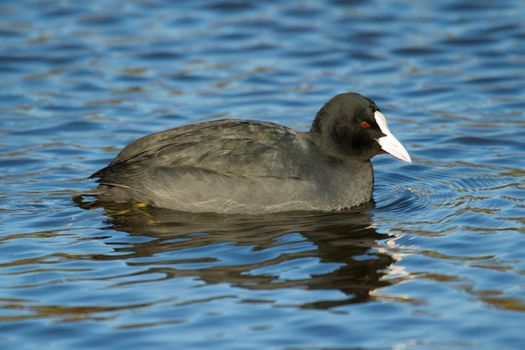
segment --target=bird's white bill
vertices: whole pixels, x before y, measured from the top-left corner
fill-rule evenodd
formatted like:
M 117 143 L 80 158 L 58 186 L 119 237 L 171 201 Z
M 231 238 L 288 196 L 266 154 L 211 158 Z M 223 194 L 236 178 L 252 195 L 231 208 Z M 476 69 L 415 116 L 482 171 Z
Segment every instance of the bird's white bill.
M 389 130 L 387 125 L 385 116 L 380 112 L 376 111 L 374 115 L 376 122 L 380 128 L 380 130 L 387 136 L 380 137 L 377 141 L 380 145 L 382 149 L 397 158 L 407 162 L 411 162 L 410 156 L 404 147 L 397 139 Z

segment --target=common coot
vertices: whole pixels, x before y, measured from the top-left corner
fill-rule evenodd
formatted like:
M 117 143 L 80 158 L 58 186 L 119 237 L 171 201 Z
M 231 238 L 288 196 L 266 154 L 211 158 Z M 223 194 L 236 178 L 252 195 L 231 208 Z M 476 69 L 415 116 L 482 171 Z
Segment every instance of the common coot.
M 371 201 L 374 181 L 373 171 L 370 159 L 377 154 L 388 153 L 404 161 L 411 162 L 409 154 L 388 129 L 385 117 L 371 99 L 356 93 L 342 93 L 329 100 L 318 112 L 309 131 L 301 132 L 275 123 L 247 120 L 219 120 L 179 127 L 144 136 L 125 147 L 109 165 L 91 175 L 100 185 L 90 193 L 101 201 L 141 203 L 153 206 L 191 212 L 239 213 L 256 214 L 289 211 L 336 211 L 358 206 Z

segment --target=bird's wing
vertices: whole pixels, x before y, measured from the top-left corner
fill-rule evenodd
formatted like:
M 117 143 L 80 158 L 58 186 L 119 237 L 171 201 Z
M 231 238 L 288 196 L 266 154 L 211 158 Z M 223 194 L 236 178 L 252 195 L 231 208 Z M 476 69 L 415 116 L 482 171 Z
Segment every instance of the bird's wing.
M 300 178 L 308 164 L 304 160 L 309 144 L 304 135 L 286 127 L 271 123 L 234 120 L 226 120 L 197 124 L 168 130 L 141 138 L 124 148 L 116 158 L 106 167 L 94 173 L 91 177 L 98 178 L 100 183 L 122 183 L 125 179 L 140 176 L 144 169 L 153 169 L 157 167 L 177 169 L 178 168 L 194 168 L 230 176 L 247 177 L 261 177 Z

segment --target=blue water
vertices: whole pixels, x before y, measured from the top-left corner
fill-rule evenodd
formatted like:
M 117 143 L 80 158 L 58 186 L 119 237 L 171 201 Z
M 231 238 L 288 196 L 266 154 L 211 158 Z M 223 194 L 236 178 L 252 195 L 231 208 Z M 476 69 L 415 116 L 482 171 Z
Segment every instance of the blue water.
M 21 0 L 0 2 L 0 349 L 371 349 L 525 349 L 525 3 L 521 1 L 308 1 L 292 2 L 190 1 L 88 1 Z M 411 153 L 412 165 L 387 156 L 375 157 L 375 207 L 351 213 L 249 217 L 181 214 L 152 208 L 116 207 L 85 209 L 72 202 L 72 193 L 95 185 L 86 177 L 109 162 L 124 145 L 145 134 L 193 122 L 225 118 L 244 118 L 274 121 L 305 131 L 322 103 L 342 91 L 357 91 L 373 98 L 386 114 L 391 129 Z

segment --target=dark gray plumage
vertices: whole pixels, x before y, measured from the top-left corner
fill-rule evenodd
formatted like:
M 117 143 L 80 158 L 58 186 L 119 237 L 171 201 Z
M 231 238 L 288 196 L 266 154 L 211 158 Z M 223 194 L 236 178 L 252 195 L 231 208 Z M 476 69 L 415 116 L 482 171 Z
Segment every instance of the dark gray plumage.
M 373 185 L 373 173 L 370 158 L 386 149 L 378 139 L 390 137 L 388 129 L 377 118 L 379 110 L 372 100 L 355 93 L 346 93 L 335 96 L 319 111 L 309 132 L 304 133 L 273 123 L 244 120 L 222 120 L 184 126 L 145 136 L 126 146 L 108 166 L 90 176 L 98 179 L 99 185 L 93 193 L 102 201 L 125 202 L 138 202 L 160 207 L 192 212 L 241 213 L 260 213 L 307 210 L 331 211 L 355 207 L 371 200 Z

